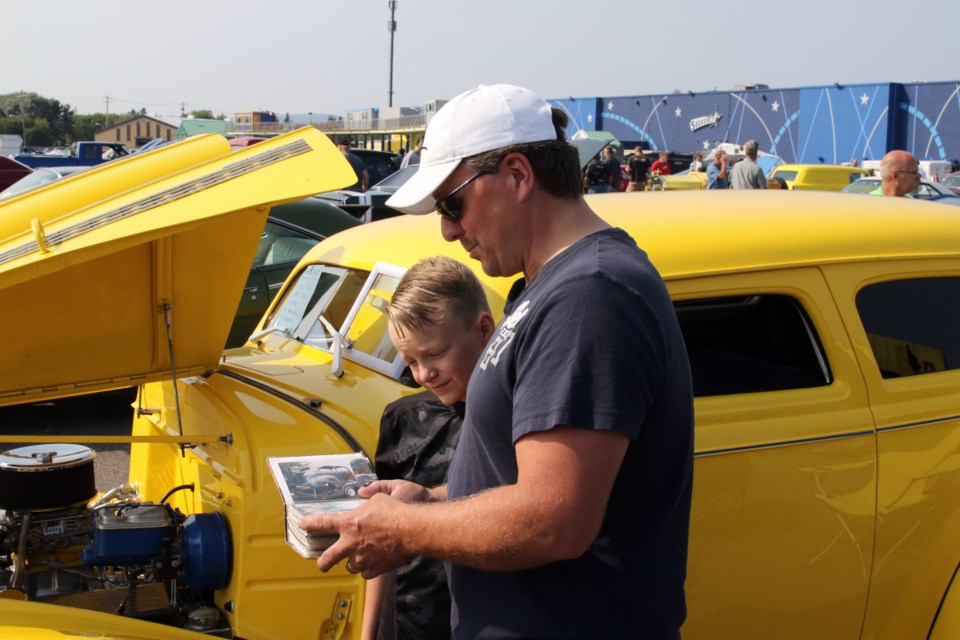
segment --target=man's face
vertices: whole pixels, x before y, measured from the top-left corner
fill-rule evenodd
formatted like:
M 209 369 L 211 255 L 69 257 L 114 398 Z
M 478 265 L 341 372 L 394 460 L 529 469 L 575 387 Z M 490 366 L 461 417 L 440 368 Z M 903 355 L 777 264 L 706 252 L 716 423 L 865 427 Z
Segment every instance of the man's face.
M 917 191 L 921 183 L 918 163 L 914 158 L 904 161 L 902 168 L 896 170 L 897 188 L 897 195 L 901 195 L 911 194 Z
M 447 318 L 436 324 L 422 327 L 418 329 L 406 328 L 399 329 L 390 321 L 389 326 L 390 337 L 418 384 L 431 391 L 444 403 L 449 405 L 465 400 L 467 387 L 472 371 L 484 348 L 493 330 L 493 319 L 487 314 L 481 314 L 472 322 L 466 322 L 461 318 Z
M 457 221 L 441 218 L 441 233 L 448 242 L 459 241 L 472 259 L 480 261 L 484 272 L 492 276 L 510 276 L 523 271 L 523 238 L 515 223 L 520 213 L 516 209 L 516 202 L 510 202 L 507 183 L 510 179 L 502 161 L 496 173 L 482 175 L 455 195 L 460 201 L 461 214 Z M 433 194 L 437 198 L 444 197 L 476 173 L 462 164 Z

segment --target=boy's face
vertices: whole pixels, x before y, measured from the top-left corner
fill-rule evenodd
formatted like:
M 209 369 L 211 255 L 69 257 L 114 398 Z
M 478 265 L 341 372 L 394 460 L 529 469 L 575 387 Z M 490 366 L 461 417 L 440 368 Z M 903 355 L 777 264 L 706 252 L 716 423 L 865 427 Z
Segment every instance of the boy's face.
M 450 318 L 436 324 L 413 329 L 405 327 L 400 330 L 391 322 L 389 326 L 390 337 L 404 361 L 409 365 L 414 378 L 420 385 L 436 394 L 443 403 L 449 405 L 465 400 L 468 382 L 473 369 L 493 331 L 493 319 L 489 314 L 480 313 L 473 323 L 464 323 L 460 318 Z

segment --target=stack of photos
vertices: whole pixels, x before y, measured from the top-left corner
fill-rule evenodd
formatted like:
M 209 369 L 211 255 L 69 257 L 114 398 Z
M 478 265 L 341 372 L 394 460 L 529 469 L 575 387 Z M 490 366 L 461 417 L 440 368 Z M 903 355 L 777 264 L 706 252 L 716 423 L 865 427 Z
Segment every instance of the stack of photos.
M 315 558 L 338 539 L 337 533 L 312 532 L 301 529 L 298 525 L 301 518 L 320 513 L 341 513 L 351 510 L 363 502 L 357 495 L 358 489 L 376 480 L 372 465 L 363 453 L 285 457 L 272 457 L 267 459 L 268 463 L 284 502 L 287 543 L 304 558 Z

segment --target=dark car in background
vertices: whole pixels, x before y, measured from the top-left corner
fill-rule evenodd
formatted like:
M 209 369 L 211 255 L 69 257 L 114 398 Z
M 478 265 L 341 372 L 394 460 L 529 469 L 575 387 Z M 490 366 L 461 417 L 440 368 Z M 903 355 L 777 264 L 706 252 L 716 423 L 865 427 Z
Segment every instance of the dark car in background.
M 32 169 L 29 167 L 9 157 L 0 155 L 0 190 L 4 190 L 23 177 L 31 173 Z
M 333 191 L 316 196 L 339 207 L 357 219 L 363 222 L 370 222 L 399 215 L 400 213 L 386 205 L 386 200 L 396 192 L 418 169 L 418 165 L 412 165 L 391 173 L 385 178 L 369 187 L 366 192 L 348 189 Z
M 375 185 L 396 171 L 399 165 L 398 154 L 391 152 L 359 148 L 351 148 L 350 152 L 359 157 L 364 163 L 369 175 L 368 185 Z
M 334 204 L 317 197 L 309 198 L 273 207 L 263 230 L 258 247 L 226 344 L 227 348 L 241 346 L 248 338 L 290 273 L 302 256 L 321 240 L 342 230 L 361 224 L 358 220 Z

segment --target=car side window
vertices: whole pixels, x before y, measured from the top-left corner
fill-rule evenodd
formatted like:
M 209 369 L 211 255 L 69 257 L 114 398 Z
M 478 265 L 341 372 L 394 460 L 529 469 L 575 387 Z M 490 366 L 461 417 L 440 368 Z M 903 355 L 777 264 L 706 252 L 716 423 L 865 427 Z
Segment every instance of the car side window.
M 261 236 L 254 262 L 254 266 L 267 266 L 275 264 L 299 261 L 318 241 L 314 238 L 268 221 L 265 226 Z
M 819 339 L 801 304 L 790 296 L 766 294 L 675 302 L 675 308 L 689 355 L 695 397 L 785 390 L 823 386 L 831 383 L 832 376 Z
M 960 278 L 944 277 L 906 279 L 872 284 L 860 290 L 856 298 L 856 305 L 881 374 L 884 379 L 939 372 L 960 368 L 960 291 Z

